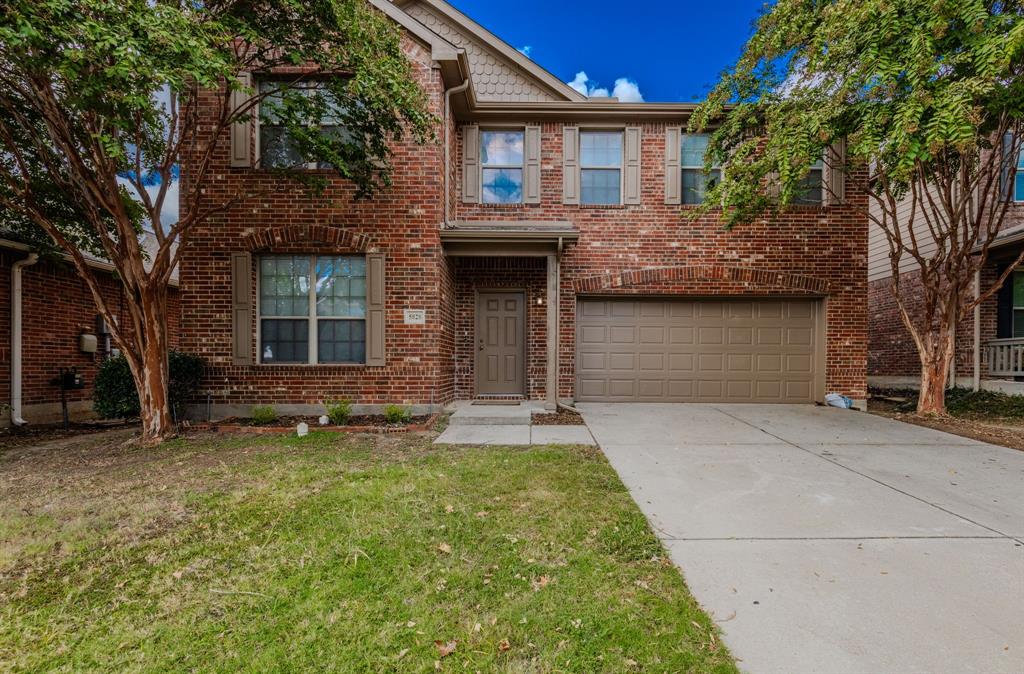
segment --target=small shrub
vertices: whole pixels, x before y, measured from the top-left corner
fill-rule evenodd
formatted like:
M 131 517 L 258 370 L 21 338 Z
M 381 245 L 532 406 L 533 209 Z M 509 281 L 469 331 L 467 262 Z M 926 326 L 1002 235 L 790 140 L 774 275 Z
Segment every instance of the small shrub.
M 265 406 L 254 406 L 251 413 L 251 423 L 258 426 L 271 425 L 279 419 L 276 410 L 271 406 L 267 405 Z
M 385 420 L 390 424 L 394 424 L 407 423 L 411 418 L 411 411 L 407 408 L 399 405 L 391 404 L 386 406 L 384 413 Z
M 102 419 L 138 417 L 140 411 L 140 405 L 134 381 L 126 358 L 122 355 L 108 358 L 101 362 L 97 372 L 94 389 L 94 409 Z M 169 403 L 176 418 L 180 419 L 186 404 L 194 398 L 199 387 L 203 371 L 204 362 L 199 356 L 171 350 L 168 354 L 169 377 L 168 386 Z
M 351 416 L 352 412 L 352 405 L 351 401 L 345 400 L 337 401 L 325 401 L 326 414 L 333 425 L 341 426 L 346 424 Z

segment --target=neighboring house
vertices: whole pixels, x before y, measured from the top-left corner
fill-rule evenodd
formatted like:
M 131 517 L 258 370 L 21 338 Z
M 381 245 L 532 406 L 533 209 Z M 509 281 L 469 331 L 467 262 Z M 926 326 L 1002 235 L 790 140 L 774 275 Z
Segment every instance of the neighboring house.
M 1010 276 L 997 294 L 980 305 L 975 312 L 963 319 L 956 329 L 956 353 L 951 373 L 953 381 L 962 386 L 1024 394 L 1024 268 L 1018 268 Z M 879 228 L 871 224 L 869 251 L 869 294 L 870 328 L 869 381 L 874 387 L 918 388 L 920 383 L 920 361 L 912 340 L 903 323 L 892 292 L 893 274 L 885 233 Z M 989 288 L 1024 249 L 1024 155 L 1017 159 L 1017 171 L 1004 171 L 1000 193 L 1011 202 L 1002 227 L 991 245 L 987 262 L 980 276 L 981 290 Z M 902 295 L 912 312 L 918 306 L 920 282 L 916 262 L 905 255 L 900 264 Z M 936 248 L 925 221 L 920 219 L 916 232 L 923 255 Z
M 822 180 L 843 195 L 843 173 L 812 172 L 803 202 L 777 218 L 726 231 L 716 216 L 690 220 L 686 213 L 701 196 L 704 138 L 684 133 L 693 105 L 588 100 L 445 2 L 433 0 L 373 3 L 402 26 L 404 48 L 439 120 L 439 145 L 397 145 L 392 187 L 370 200 L 353 201 L 354 188 L 333 176 L 324 195 L 311 199 L 299 187 L 276 191 L 215 214 L 192 234 L 181 262 L 182 346 L 208 362 L 198 415 L 247 414 L 255 404 L 274 404 L 282 413 L 312 413 L 327 399 L 348 398 L 364 410 L 401 402 L 422 411 L 459 399 L 494 398 L 576 401 L 756 402 L 812 403 L 835 391 L 863 402 L 866 396 L 867 326 L 867 248 L 866 195 L 848 188 L 843 198 L 823 203 Z M 271 170 L 278 131 L 265 113 L 261 124 L 239 124 L 223 137 L 206 193 L 216 196 L 279 181 Z M 185 160 L 181 177 L 187 190 L 192 167 Z
M 92 418 L 92 392 L 98 365 L 115 347 L 104 333 L 92 295 L 70 262 L 62 259 L 36 258 L 24 244 L 0 237 L 0 426 L 9 426 L 13 418 L 34 425 L 54 423 L 62 420 L 61 389 L 57 382 L 61 368 L 75 368 L 84 387 L 66 391 L 70 419 L 79 420 Z M 123 316 L 123 286 L 114 276 L 112 266 L 104 260 L 90 259 L 106 299 L 118 316 Z M 177 280 L 175 276 L 169 294 L 168 327 L 171 346 L 177 346 L 180 315 L 178 304 Z M 94 351 L 91 339 L 82 336 L 96 337 Z

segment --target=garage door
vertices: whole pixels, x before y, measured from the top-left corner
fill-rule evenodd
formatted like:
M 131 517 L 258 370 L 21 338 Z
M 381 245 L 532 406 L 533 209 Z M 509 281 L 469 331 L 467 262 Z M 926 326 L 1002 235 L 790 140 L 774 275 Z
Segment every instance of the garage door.
M 581 299 L 577 310 L 577 399 L 581 401 L 702 402 L 761 402 L 798 403 L 814 401 L 818 359 L 816 355 L 818 302 L 806 300 L 757 300 L 741 301 L 638 299 Z

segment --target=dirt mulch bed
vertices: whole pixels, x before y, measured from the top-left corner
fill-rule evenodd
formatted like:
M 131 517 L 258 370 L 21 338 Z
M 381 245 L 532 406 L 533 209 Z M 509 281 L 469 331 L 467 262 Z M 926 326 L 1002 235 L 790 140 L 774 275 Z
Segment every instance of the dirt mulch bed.
M 871 413 L 904 422 L 934 429 L 976 440 L 1024 451 L 1024 420 L 969 416 L 936 418 L 922 417 L 915 414 L 899 412 L 895 410 L 899 403 L 885 400 L 871 399 L 867 410 Z
M 270 434 L 294 432 L 298 424 L 304 422 L 309 426 L 310 431 L 320 430 L 334 432 L 357 433 L 373 432 L 382 433 L 395 433 L 423 431 L 431 429 L 438 415 L 413 416 L 407 423 L 392 424 L 388 422 L 383 415 L 352 415 L 345 426 L 327 425 L 320 425 L 318 416 L 281 416 L 272 425 L 254 425 L 250 419 L 234 417 L 214 422 L 205 422 L 191 425 L 193 429 L 216 432 L 260 434 Z
M 24 446 L 29 446 L 52 441 L 127 428 L 138 428 L 138 423 L 127 425 L 122 422 L 81 422 L 71 423 L 66 430 L 62 424 L 52 425 L 30 425 L 19 427 L 0 428 L 0 448 L 7 449 Z
M 552 413 L 534 412 L 532 415 L 532 424 L 540 426 L 549 425 L 584 425 L 584 422 L 580 414 L 568 410 L 560 409 L 556 412 Z

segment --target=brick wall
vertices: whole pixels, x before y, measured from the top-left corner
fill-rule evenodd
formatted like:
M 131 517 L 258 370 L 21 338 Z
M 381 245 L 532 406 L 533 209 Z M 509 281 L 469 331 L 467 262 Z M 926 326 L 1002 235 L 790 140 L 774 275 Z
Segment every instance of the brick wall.
M 74 367 L 85 377 L 86 389 L 68 391 L 67 397 L 78 416 L 88 415 L 100 355 L 81 353 L 78 336 L 84 333 L 95 334 L 97 312 L 90 291 L 70 264 L 43 260 L 23 269 L 23 325 L 22 330 L 23 368 L 22 395 L 25 419 L 32 423 L 43 423 L 56 420 L 59 416 L 60 388 L 51 383 L 61 367 Z M 11 298 L 10 289 L 11 265 L 26 255 L 18 251 L 0 249 L 0 403 L 9 404 L 11 397 Z M 123 291 L 120 283 L 108 273 L 97 273 L 98 278 L 106 301 L 120 318 L 123 314 Z M 177 348 L 180 310 L 177 291 L 173 289 L 169 292 L 168 327 L 170 344 Z
M 183 346 L 203 356 L 209 365 L 203 387 L 213 404 L 318 404 L 329 398 L 347 398 L 359 404 L 426 403 L 450 399 L 453 393 L 453 354 L 451 297 L 454 289 L 440 246 L 443 149 L 439 142 L 420 146 L 410 141 L 394 144 L 392 187 L 369 200 L 355 201 L 352 185 L 326 171 L 327 189 L 318 197 L 259 168 L 231 168 L 226 134 L 219 141 L 211 176 L 203 187 L 206 203 L 216 203 L 243 191 L 256 195 L 238 206 L 214 216 L 192 232 L 181 265 Z M 357 365 L 233 365 L 231 355 L 230 253 L 246 250 L 258 255 L 285 252 L 355 254 L 380 251 L 386 255 L 386 365 L 380 368 Z M 431 111 L 441 115 L 442 86 L 439 73 L 432 69 L 429 51 L 406 37 L 403 42 L 418 81 L 427 94 Z M 426 309 L 426 325 L 404 325 L 403 309 Z M 189 188 L 192 158 L 183 161 L 183 194 Z M 208 93 L 200 101 L 207 110 L 217 99 Z
M 712 295 L 749 296 L 820 295 L 828 297 L 826 347 L 826 389 L 862 399 L 866 394 L 867 324 L 866 298 L 867 220 L 857 212 L 866 206 L 867 196 L 847 188 L 847 205 L 823 208 L 795 207 L 775 219 L 725 230 L 715 216 L 689 220 L 686 207 L 664 205 L 664 122 L 641 123 L 642 205 L 633 206 L 568 206 L 562 204 L 562 129 L 567 121 L 542 124 L 541 204 L 504 206 L 458 203 L 457 220 L 569 220 L 582 232 L 578 243 L 568 248 L 562 262 L 560 365 L 560 396 L 572 397 L 574 377 L 576 295 L 655 294 L 691 296 Z M 659 274 L 636 273 L 654 268 L 668 268 Z M 461 185 L 461 141 L 457 151 Z

